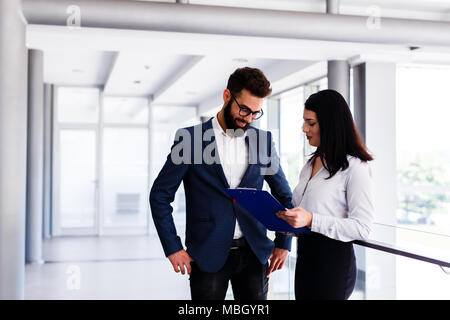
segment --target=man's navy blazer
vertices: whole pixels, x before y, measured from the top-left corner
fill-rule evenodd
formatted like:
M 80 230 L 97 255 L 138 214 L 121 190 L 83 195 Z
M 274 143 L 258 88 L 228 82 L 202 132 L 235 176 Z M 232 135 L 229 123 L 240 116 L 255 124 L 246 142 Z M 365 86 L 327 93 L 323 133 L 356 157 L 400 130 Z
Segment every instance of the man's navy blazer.
M 281 233 L 276 233 L 274 242 L 267 237 L 267 229 L 255 218 L 232 199 L 224 190 L 229 187 L 219 159 L 211 119 L 201 124 L 178 130 L 172 150 L 158 176 L 154 182 L 150 194 L 150 205 L 154 222 L 166 256 L 183 249 L 181 239 L 177 234 L 172 214 L 173 209 L 171 204 L 174 200 L 176 191 L 183 180 L 185 190 L 186 204 L 186 251 L 204 272 L 215 272 L 221 269 L 225 263 L 229 253 L 234 234 L 236 218 L 250 247 L 261 263 L 266 264 L 275 246 L 276 247 L 290 250 L 292 237 Z M 270 132 L 248 127 L 246 141 L 249 148 L 249 165 L 238 187 L 262 189 L 265 180 L 268 184 L 274 197 L 287 208 L 292 208 L 292 193 L 279 163 Z M 212 163 L 202 155 L 209 153 L 216 160 Z

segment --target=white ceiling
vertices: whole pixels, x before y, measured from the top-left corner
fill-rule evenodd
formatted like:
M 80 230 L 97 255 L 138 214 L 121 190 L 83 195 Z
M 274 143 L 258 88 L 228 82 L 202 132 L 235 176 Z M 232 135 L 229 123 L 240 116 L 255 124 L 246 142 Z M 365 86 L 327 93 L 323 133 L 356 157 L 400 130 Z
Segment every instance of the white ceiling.
M 227 84 L 228 76 L 236 69 L 247 65 L 265 70 L 267 66 L 280 62 L 280 60 L 250 58 L 246 59 L 215 55 L 213 56 L 205 56 L 199 59 L 189 66 L 190 68 L 177 77 L 168 82 L 171 85 L 156 96 L 154 102 L 158 104 L 195 105 L 199 104 L 210 96 L 215 94 L 221 96 Z
M 351 61 L 378 59 L 390 61 L 417 62 L 436 61 L 442 63 L 450 63 L 450 48 L 426 48 L 413 52 L 403 46 L 353 43 L 340 43 L 325 41 L 281 39 L 163 32 L 83 28 L 74 30 L 63 27 L 27 25 L 27 47 L 44 50 L 44 82 L 53 84 L 77 86 L 103 86 L 105 96 L 150 97 L 155 105 L 188 106 L 198 107 L 200 111 L 207 111 L 209 106 L 213 108 L 220 104 L 222 93 L 229 75 L 238 67 L 247 66 L 258 67 L 264 71 L 273 85 L 275 94 L 312 72 L 312 77 L 327 70 L 318 62 L 333 59 L 343 59 Z M 374 5 L 381 9 L 381 13 L 387 16 L 420 19 L 450 20 L 450 0 L 410 0 L 341 0 L 341 13 L 367 15 L 367 8 Z M 321 12 L 325 11 L 325 0 L 307 0 L 303 1 L 285 0 L 260 1 L 256 0 L 198 0 L 189 2 L 195 4 L 222 5 L 273 9 Z
M 104 92 L 109 95 L 150 96 L 161 88 L 168 79 L 169 75 L 173 74 L 184 65 L 190 61 L 191 57 L 187 55 L 172 54 L 152 52 L 120 51 L 117 55 L 114 66 L 105 85 Z
M 44 51 L 44 81 L 48 83 L 56 83 L 62 85 L 71 85 L 96 86 L 103 85 L 112 67 L 114 53 L 102 51 L 80 51 L 66 50 L 61 48 L 57 49 Z

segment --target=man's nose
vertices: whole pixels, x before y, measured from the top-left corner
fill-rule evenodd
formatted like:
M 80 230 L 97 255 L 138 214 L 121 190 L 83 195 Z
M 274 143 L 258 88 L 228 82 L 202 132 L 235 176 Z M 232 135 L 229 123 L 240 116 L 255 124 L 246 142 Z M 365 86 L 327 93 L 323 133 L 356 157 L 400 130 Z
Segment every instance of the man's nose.
M 250 114 L 244 117 L 244 119 L 247 123 L 251 123 L 253 121 L 253 117 L 251 113 Z

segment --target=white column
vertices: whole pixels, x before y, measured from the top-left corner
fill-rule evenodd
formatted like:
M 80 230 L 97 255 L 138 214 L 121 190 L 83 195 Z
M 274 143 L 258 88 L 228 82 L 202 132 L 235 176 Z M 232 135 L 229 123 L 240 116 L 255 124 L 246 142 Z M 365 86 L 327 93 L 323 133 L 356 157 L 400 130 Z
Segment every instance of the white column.
M 332 89 L 337 91 L 344 97 L 348 104 L 350 103 L 349 99 L 350 91 L 350 67 L 348 62 L 344 60 L 332 60 L 328 62 L 328 88 Z
M 366 81 L 365 71 L 366 67 L 365 62 L 361 64 L 353 67 L 353 117 L 359 132 L 364 142 L 366 141 L 365 136 L 366 138 L 365 130 L 366 132 L 366 114 L 365 110 L 366 106 L 366 97 L 365 93 L 366 87 Z
M 349 95 L 350 97 L 350 67 L 348 62 L 344 60 L 331 60 L 327 62 L 328 72 L 328 88 L 332 89 L 337 91 L 344 97 L 348 104 L 350 104 Z M 327 14 L 339 15 L 339 11 L 340 1 L 338 0 L 326 0 L 326 10 Z
M 53 85 L 49 84 L 44 84 L 44 164 L 43 191 L 44 195 L 43 200 L 43 238 L 51 238 L 51 209 L 52 163 L 52 131 L 53 89 Z
M 338 0 L 327 0 L 326 3 L 326 12 L 330 14 L 339 14 L 340 1 Z
M 44 95 L 43 72 L 43 52 L 36 50 L 29 50 L 28 103 L 28 128 L 27 161 L 27 197 L 26 230 L 26 261 L 32 263 L 42 263 L 42 245 L 43 197 L 44 141 Z
M 0 0 L 0 299 L 24 299 L 25 243 L 25 220 L 26 186 L 27 118 L 27 51 L 25 45 L 25 23 L 22 17 L 20 0 Z

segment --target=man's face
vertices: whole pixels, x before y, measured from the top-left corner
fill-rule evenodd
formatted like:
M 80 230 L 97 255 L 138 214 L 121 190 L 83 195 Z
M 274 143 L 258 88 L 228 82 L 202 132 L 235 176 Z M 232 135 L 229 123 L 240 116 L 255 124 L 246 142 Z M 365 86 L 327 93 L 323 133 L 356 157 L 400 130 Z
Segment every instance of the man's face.
M 224 110 L 224 114 L 225 122 L 227 129 L 231 129 L 235 130 L 240 129 L 246 131 L 252 122 L 253 120 L 253 116 L 251 113 L 246 116 L 242 114 L 241 108 L 248 108 L 253 112 L 261 110 L 263 98 L 258 97 L 251 94 L 248 90 L 244 89 L 238 94 L 233 97 L 227 88 L 224 93 L 224 99 L 226 104 Z

